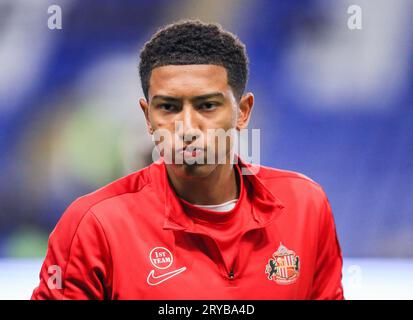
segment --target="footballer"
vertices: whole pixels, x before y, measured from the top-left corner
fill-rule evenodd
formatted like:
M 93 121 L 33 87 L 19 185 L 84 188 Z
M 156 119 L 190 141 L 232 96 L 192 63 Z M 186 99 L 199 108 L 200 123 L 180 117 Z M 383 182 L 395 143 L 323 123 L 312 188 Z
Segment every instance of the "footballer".
M 214 23 L 205 23 L 198 20 L 184 20 L 166 26 L 158 30 L 140 52 L 139 72 L 144 96 L 139 103 L 160 157 L 147 167 L 117 180 L 94 192 L 76 199 L 66 210 L 50 236 L 46 256 L 40 272 L 40 284 L 33 290 L 32 299 L 267 299 L 344 299 L 342 284 L 342 256 L 331 208 L 327 196 L 318 184 L 303 174 L 247 163 L 236 153 L 229 134 L 225 136 L 225 143 L 217 143 L 217 137 L 210 132 L 236 132 L 247 128 L 254 103 L 253 93 L 245 91 L 248 74 L 248 59 L 245 46 L 236 36 Z

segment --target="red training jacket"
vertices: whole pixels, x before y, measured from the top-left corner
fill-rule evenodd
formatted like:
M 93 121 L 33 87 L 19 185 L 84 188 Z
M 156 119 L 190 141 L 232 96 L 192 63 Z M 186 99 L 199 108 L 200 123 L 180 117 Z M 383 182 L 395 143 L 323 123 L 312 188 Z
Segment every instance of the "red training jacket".
M 234 210 L 249 208 L 248 212 L 252 217 L 250 223 L 243 225 L 240 241 L 234 242 L 235 248 L 225 252 L 235 252 L 234 262 L 230 268 L 225 261 L 233 261 L 223 255 L 215 240 L 200 229 L 183 209 L 183 205 L 169 184 L 164 161 L 161 159 L 147 167 L 118 180 L 92 193 L 79 198 L 68 207 L 50 236 L 46 257 L 40 272 L 40 284 L 33 292 L 32 299 L 257 299 L 344 299 L 342 285 L 342 257 L 330 204 L 321 187 L 309 178 L 299 173 L 248 164 L 239 159 L 238 170 L 242 169 L 254 172 L 259 168 L 258 173 L 250 175 L 242 175 L 241 191 L 249 195 L 240 198 Z

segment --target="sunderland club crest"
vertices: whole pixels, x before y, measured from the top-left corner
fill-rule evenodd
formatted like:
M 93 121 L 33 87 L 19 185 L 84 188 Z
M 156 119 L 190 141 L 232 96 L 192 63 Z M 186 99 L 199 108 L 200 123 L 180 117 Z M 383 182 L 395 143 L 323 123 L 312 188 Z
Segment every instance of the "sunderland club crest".
M 287 249 L 281 242 L 280 245 L 277 250 L 277 251 L 273 253 L 272 258 L 270 258 L 266 266 L 265 271 L 267 275 L 269 280 L 273 280 L 277 283 L 282 285 L 294 283 L 297 279 L 299 275 L 300 267 L 300 262 L 299 258 L 294 251 Z

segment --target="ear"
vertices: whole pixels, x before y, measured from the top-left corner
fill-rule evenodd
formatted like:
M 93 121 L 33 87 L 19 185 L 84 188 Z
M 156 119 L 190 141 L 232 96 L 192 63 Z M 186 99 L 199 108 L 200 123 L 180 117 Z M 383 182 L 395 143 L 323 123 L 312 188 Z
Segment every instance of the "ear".
M 140 100 L 139 98 L 139 103 L 142 110 L 144 114 L 146 121 L 146 123 L 149 134 L 153 135 L 153 130 L 149 117 L 149 105 L 146 99 L 142 98 Z
M 236 128 L 239 130 L 247 128 L 250 119 L 251 113 L 254 103 L 254 97 L 252 93 L 248 92 L 242 96 L 239 103 L 239 115 Z

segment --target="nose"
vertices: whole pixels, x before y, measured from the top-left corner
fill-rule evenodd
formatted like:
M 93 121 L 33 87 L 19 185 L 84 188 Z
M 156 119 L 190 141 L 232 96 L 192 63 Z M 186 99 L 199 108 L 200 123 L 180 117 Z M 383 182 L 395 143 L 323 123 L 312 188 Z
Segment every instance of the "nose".
M 184 107 L 182 111 L 182 115 L 178 121 L 177 128 L 177 133 L 180 139 L 185 142 L 190 143 L 196 140 L 200 137 L 200 132 L 195 112 L 192 107 L 188 105 Z

